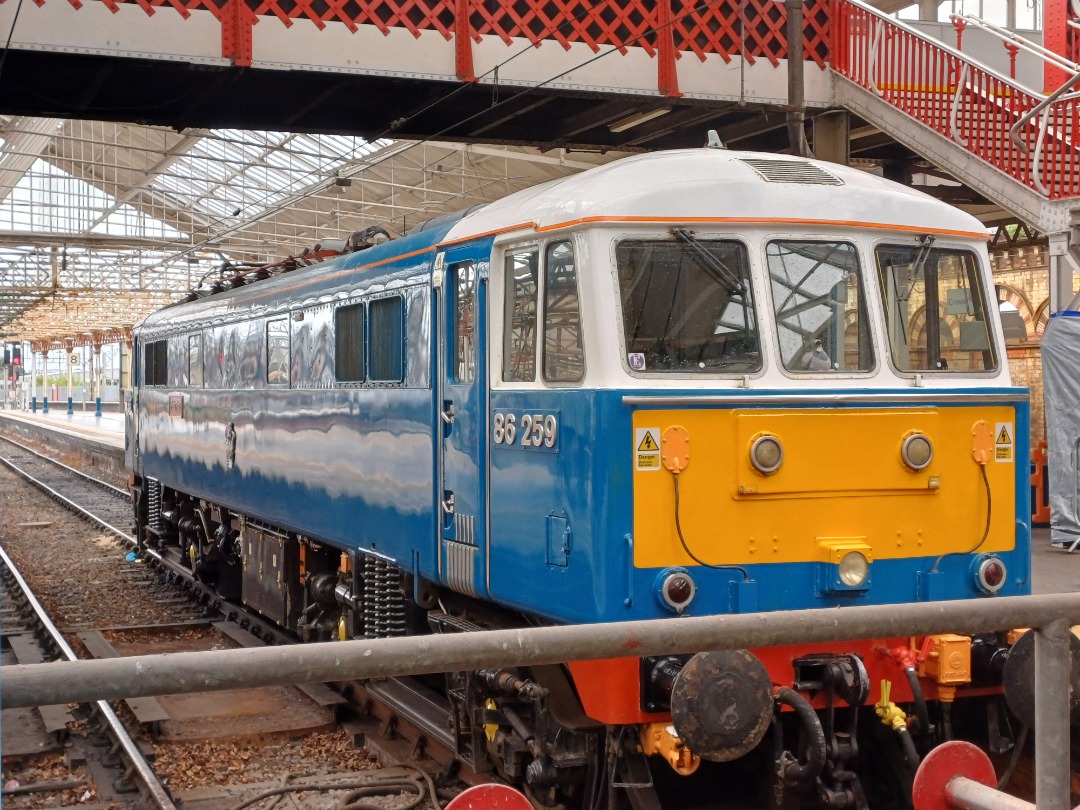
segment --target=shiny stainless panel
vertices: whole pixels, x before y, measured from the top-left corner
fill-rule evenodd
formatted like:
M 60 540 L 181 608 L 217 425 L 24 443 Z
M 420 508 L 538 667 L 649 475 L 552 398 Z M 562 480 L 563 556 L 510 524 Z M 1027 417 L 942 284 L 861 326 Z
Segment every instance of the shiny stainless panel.
M 455 526 L 455 540 L 459 543 L 476 546 L 475 531 L 475 519 L 473 515 L 459 514 L 454 514 Z
M 474 569 L 477 547 L 452 541 L 444 540 L 447 563 L 447 583 L 454 591 L 476 597 L 474 574 Z
M 430 386 L 431 321 L 430 313 L 431 289 L 425 286 L 411 289 L 406 293 L 407 321 L 406 360 L 406 376 L 405 383 L 406 387 L 426 388 Z

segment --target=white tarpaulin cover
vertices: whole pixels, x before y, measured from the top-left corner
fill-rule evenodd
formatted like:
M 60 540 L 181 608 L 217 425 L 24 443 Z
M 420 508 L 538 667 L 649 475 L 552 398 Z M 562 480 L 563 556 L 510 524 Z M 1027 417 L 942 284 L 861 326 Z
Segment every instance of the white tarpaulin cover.
M 1051 544 L 1071 546 L 1080 538 L 1080 480 L 1078 476 L 1078 446 L 1080 442 L 1080 311 L 1063 311 L 1051 317 L 1041 342 L 1044 383 L 1044 400 L 1048 447 L 1048 465 L 1051 515 Z

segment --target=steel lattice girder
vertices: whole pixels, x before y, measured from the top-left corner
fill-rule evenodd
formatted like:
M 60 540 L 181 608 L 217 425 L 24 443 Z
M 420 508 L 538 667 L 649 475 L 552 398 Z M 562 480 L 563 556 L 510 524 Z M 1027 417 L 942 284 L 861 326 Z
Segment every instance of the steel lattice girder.
M 181 298 L 205 280 L 214 279 L 225 262 L 274 262 L 327 239 L 341 239 L 375 223 L 396 234 L 439 214 L 499 198 L 508 193 L 608 161 L 618 155 L 539 153 L 531 150 L 434 142 L 375 142 L 352 137 L 227 130 L 175 130 L 100 122 L 0 116 L 0 335 L 51 346 L 100 340 L 103 334 L 123 333 L 153 310 Z

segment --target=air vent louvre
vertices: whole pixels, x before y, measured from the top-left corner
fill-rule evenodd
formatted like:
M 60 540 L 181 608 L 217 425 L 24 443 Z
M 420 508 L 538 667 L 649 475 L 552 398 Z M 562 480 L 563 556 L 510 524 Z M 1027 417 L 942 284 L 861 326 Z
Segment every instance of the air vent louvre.
M 744 159 L 743 162 L 752 168 L 766 181 L 773 182 L 808 184 L 843 185 L 843 180 L 822 168 L 805 161 L 795 160 Z

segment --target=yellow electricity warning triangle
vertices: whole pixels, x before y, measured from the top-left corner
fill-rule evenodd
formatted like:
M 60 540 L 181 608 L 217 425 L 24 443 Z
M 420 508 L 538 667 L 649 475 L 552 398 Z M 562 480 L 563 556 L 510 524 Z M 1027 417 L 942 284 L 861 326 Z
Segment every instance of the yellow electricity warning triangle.
M 642 440 L 637 448 L 639 452 L 654 452 L 659 449 L 653 437 L 651 432 L 646 432 Z
M 1011 438 L 1006 427 L 1003 425 L 996 439 L 996 444 L 1000 445 L 1007 444 L 1011 444 Z

